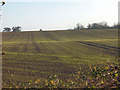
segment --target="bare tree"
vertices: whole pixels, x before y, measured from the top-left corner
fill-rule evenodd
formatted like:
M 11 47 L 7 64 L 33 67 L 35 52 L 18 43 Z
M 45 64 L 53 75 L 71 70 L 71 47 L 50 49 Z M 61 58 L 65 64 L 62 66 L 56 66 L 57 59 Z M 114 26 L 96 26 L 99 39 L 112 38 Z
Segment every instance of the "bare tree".
M 42 29 L 38 30 L 41 31 L 42 31 Z
M 76 30 L 81 30 L 86 28 L 82 25 L 83 24 L 78 23 L 77 23 L 75 28 L 73 29 Z
M 92 27 L 92 25 L 90 24 L 88 24 L 87 29 L 91 29 Z

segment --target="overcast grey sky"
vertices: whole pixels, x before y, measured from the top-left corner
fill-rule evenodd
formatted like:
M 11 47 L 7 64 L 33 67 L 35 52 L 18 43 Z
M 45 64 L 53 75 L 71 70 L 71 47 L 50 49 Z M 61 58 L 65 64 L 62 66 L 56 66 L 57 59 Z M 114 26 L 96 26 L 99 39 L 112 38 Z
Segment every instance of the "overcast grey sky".
M 40 28 L 45 29 L 63 29 L 74 28 L 74 27 L 78 22 L 86 26 L 90 23 L 105 21 L 108 22 L 109 25 L 113 25 L 113 24 L 118 22 L 118 1 L 120 0 L 43 0 L 34 0 L 34 3 L 33 0 L 7 0 L 6 4 L 2 9 L 2 27 L 6 27 L 6 26 L 10 27 L 17 26 L 21 26 L 23 30 L 39 30 Z

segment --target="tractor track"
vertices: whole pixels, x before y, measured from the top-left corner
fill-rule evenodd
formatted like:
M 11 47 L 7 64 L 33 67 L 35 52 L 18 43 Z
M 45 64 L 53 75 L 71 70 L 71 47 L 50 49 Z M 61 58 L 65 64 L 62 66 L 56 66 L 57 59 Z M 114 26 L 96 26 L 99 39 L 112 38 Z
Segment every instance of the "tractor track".
M 90 46 L 91 46 L 103 49 L 108 50 L 115 51 L 113 52 L 118 52 L 119 53 L 120 52 L 120 48 L 115 47 L 107 45 L 100 44 L 92 42 L 82 41 L 76 41 L 76 42 Z

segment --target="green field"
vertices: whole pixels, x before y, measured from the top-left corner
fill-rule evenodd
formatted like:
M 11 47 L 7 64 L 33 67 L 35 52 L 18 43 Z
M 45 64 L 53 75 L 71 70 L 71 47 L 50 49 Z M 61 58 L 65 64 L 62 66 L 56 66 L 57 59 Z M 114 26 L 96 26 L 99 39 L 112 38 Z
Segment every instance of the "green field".
M 3 58 L 2 62 L 3 68 L 2 66 L 3 72 L 3 84 L 2 82 L 3 88 L 16 87 L 14 86 L 23 87 L 22 83 L 26 83 L 27 84 L 32 81 L 34 82 L 38 79 L 40 79 L 40 83 L 42 83 L 50 76 L 57 75 L 59 79 L 67 81 L 66 80 L 69 78 L 73 79 L 75 78 L 71 75 L 76 75 L 76 73 L 80 67 L 84 70 L 82 71 L 86 71 L 89 69 L 88 65 L 99 65 L 102 61 L 103 63 L 109 60 L 112 62 L 117 64 L 118 62 L 117 58 L 118 54 L 117 50 L 118 46 L 118 30 L 88 30 L 72 31 L 68 30 L 70 31 L 43 31 L 16 32 L 3 32 L 2 35 L 2 49 L 7 53 L 1 58 Z M 26 85 L 27 88 L 30 85 Z

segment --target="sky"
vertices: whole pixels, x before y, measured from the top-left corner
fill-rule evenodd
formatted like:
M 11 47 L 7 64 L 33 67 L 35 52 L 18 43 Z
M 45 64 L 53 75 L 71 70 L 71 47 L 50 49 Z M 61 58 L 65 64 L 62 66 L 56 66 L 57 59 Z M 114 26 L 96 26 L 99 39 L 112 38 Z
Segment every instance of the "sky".
M 97 23 L 102 21 L 106 21 L 109 25 L 113 25 L 113 24 L 118 22 L 118 1 L 120 0 L 3 0 L 6 1 L 6 6 L 5 4 L 2 8 L 2 28 L 6 27 L 21 26 L 23 31 L 29 30 L 27 31 L 43 29 L 44 30 L 62 30 L 67 29 L 74 28 L 77 23 L 79 23 L 87 27 L 88 23 Z

